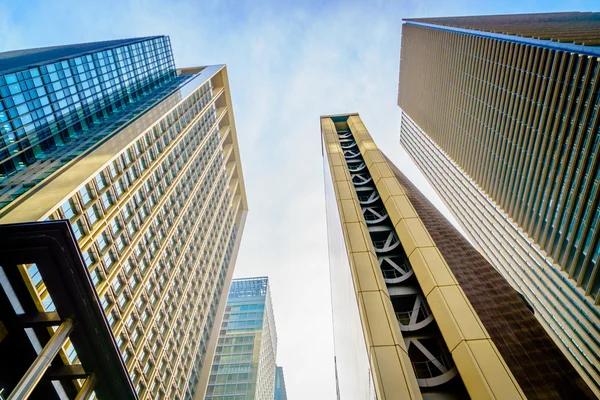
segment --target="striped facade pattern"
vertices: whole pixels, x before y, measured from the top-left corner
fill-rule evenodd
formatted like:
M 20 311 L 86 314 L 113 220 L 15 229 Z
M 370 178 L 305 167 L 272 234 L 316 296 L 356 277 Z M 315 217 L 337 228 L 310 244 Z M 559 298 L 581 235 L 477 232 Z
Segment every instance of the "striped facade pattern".
M 598 58 L 537 46 L 454 32 L 449 29 L 432 29 L 407 23 L 403 27 L 400 80 L 399 105 L 478 185 L 572 279 L 572 284 L 581 287 L 592 303 L 600 304 L 600 277 L 598 273 L 600 250 L 600 207 L 599 203 L 600 167 L 600 137 L 598 109 L 600 101 Z
M 525 14 L 519 15 L 498 15 L 476 16 L 444 18 L 406 19 L 410 21 L 485 31 L 552 41 L 566 43 L 570 43 L 594 46 L 600 45 L 600 13 L 588 12 L 561 12 L 557 13 Z
M 558 348 L 534 316 L 528 306 L 511 286 L 494 268 L 452 225 L 400 171 L 388 160 L 389 165 L 441 253 L 489 334 L 528 399 L 576 399 L 595 398 L 584 381 L 565 359 Z
M 534 309 L 537 319 L 565 356 L 598 396 L 600 392 L 597 385 L 600 380 L 600 314 L 594 306 L 585 301 L 583 294 L 568 283 L 568 276 L 546 260 L 543 255 L 523 233 L 452 161 L 407 115 L 402 114 L 401 143 L 413 160 L 435 189 L 456 219 L 461 223 L 467 236 L 471 242 L 515 289 L 523 295 Z

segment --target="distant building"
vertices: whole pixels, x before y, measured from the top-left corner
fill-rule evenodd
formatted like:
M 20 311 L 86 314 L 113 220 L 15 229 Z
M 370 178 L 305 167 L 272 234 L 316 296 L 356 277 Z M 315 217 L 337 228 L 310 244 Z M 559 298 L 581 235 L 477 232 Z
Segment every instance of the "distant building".
M 26 384 L 36 390 L 32 398 L 54 399 L 65 391 L 72 396 L 89 374 L 83 360 L 105 359 L 103 355 L 90 356 L 89 349 L 116 346 L 117 354 L 107 353 L 118 367 L 126 370 L 121 387 L 121 398 L 191 398 L 205 390 L 222 315 L 247 212 L 247 205 L 226 67 L 222 65 L 177 69 L 168 36 L 148 37 L 13 51 L 0 54 L 0 222 L 15 240 L 33 232 L 60 232 L 61 243 L 69 243 L 73 263 L 62 263 L 62 258 L 44 259 L 24 251 L 13 258 L 0 258 L 11 287 L 2 285 L 7 298 L 0 328 L 0 360 L 13 359 L 15 354 L 36 356 L 33 348 L 59 343 L 59 351 L 52 357 L 66 365 L 61 372 L 71 371 L 68 379 L 46 369 L 35 370 L 44 379 Z M 58 325 L 78 305 L 92 308 L 75 314 L 73 341 L 51 335 L 46 327 L 29 330 L 29 325 L 4 316 L 21 313 L 23 308 L 44 326 Z M 2 363 L 0 367 L 0 387 L 9 398 L 19 382 L 33 361 L 28 356 L 22 365 Z M 91 342 L 77 340 L 86 318 L 92 316 L 98 324 L 106 324 L 109 333 Z M 61 282 L 62 277 L 79 272 L 79 260 L 85 274 L 76 282 Z M 104 390 L 100 382 L 98 395 L 103 399 L 120 398 Z M 90 283 L 92 292 L 71 297 L 65 291 L 78 293 Z M 95 314 L 95 301 L 100 305 L 100 315 Z M 54 267 L 62 264 L 66 272 Z
M 287 396 L 284 377 L 283 368 L 277 365 L 276 370 L 275 385 L 274 396 L 274 400 L 287 400 Z
M 270 292 L 267 277 L 233 279 L 222 323 L 205 399 L 210 400 L 239 399 L 256 400 L 273 400 L 276 380 L 276 360 L 277 339 Z
M 323 146 L 336 371 L 340 398 L 346 400 L 360 399 L 483 398 L 510 399 L 541 398 L 568 399 L 594 398 L 593 394 L 540 324 L 523 299 L 483 256 L 469 243 L 380 151 L 357 113 L 320 117 Z
M 401 143 L 445 203 L 473 244 L 532 305 L 541 324 L 581 375 L 600 398 L 600 112 L 600 12 L 568 12 L 560 13 L 409 19 L 403 23 L 398 103 L 402 110 Z

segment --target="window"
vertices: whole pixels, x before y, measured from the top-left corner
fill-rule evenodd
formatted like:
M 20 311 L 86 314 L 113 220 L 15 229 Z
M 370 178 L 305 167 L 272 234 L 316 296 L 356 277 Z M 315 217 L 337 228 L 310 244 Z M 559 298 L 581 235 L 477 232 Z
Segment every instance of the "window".
M 107 242 L 108 238 L 106 237 L 104 233 L 98 237 L 97 241 L 96 241 L 98 245 L 101 252 L 103 252 L 106 248 L 108 244 Z
M 133 275 L 129 280 L 129 284 L 131 288 L 131 290 L 135 290 L 137 287 L 139 283 L 139 281 L 135 275 Z
M 140 331 L 136 330 L 132 333 L 131 338 L 131 342 L 135 345 L 136 345 L 138 341 L 140 336 L 139 337 L 139 332 Z
M 95 270 L 91 272 L 91 276 L 94 286 L 97 286 L 99 282 L 103 281 L 102 280 L 102 277 L 100 272 L 99 271 L 97 267 Z
M 36 287 L 42 282 L 42 278 L 36 264 L 31 264 L 28 268 L 28 273 L 34 286 L 36 286 Z
M 112 231 L 113 235 L 117 235 L 118 233 L 121 229 L 121 225 L 117 218 L 114 218 L 110 223 L 111 233 Z
M 83 187 L 79 190 L 82 199 L 82 203 L 85 205 L 89 203 L 92 199 L 92 197 L 91 193 L 87 185 Z
M 61 208 L 63 212 L 64 217 L 69 220 L 75 216 L 75 213 L 70 199 L 62 204 Z
M 116 238 L 115 243 L 117 247 L 118 252 L 121 253 L 125 247 L 125 245 L 121 236 L 120 236 Z
M 118 170 L 116 164 L 116 162 L 112 162 L 109 168 L 110 170 L 110 174 L 113 179 L 118 175 Z
M 56 311 L 56 308 L 53 302 L 53 299 L 49 296 L 51 295 L 48 295 L 42 299 L 42 303 L 45 311 L 47 312 L 51 312 Z
M 115 186 L 114 184 L 114 186 L 116 193 L 117 197 L 120 197 L 124 190 L 122 186 L 121 181 L 120 179 Z
M 107 297 L 107 294 L 104 294 L 101 298 L 100 300 L 104 310 L 106 311 L 110 304 L 110 302 Z
M 101 196 L 101 200 L 104 208 L 104 210 L 109 210 L 110 208 L 113 204 L 114 203 L 111 195 L 108 191 Z
M 121 282 L 117 277 L 112 283 L 113 291 L 114 289 L 115 293 L 118 293 L 122 286 Z
M 127 303 L 128 300 L 124 292 L 120 294 L 118 298 L 118 302 L 122 309 L 123 308 L 124 308 Z
M 90 225 L 94 225 L 98 220 L 99 216 L 99 213 L 96 205 L 91 206 L 86 212 L 87 215 L 90 223 Z
M 118 336 L 116 340 L 117 345 L 119 349 L 121 348 L 124 342 L 123 336 L 122 334 Z
M 114 262 L 114 259 L 112 254 L 111 251 L 107 251 L 103 258 L 107 271 L 111 268 Z
M 77 240 L 78 240 L 83 236 L 84 232 L 81 222 L 79 220 L 74 223 L 71 224 L 74 234 Z
M 106 186 L 105 178 L 103 173 L 99 173 L 95 178 L 99 192 L 100 191 Z
M 89 268 L 90 266 L 94 264 L 95 260 L 93 253 L 91 249 L 88 249 L 84 254 L 84 261 L 87 267 Z
M 71 364 L 75 363 L 74 362 L 77 358 L 77 354 L 72 344 L 69 344 L 69 345 L 66 350 L 66 354 L 68 359 Z

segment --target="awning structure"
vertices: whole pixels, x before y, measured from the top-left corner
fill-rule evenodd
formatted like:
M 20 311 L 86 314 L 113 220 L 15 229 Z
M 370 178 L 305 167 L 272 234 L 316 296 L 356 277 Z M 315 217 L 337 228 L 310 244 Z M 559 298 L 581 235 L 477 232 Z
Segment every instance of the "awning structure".
M 93 391 L 101 399 L 134 399 L 138 398 L 106 318 L 69 223 L 65 221 L 47 221 L 20 224 L 0 225 L 0 387 L 6 399 L 88 399 Z M 18 266 L 24 264 L 36 264 L 46 288 L 54 303 L 56 311 L 40 313 L 27 286 L 30 282 L 25 280 Z M 57 355 L 69 337 L 77 353 L 79 364 L 70 364 Z M 78 379 L 86 380 L 82 385 L 75 384 Z

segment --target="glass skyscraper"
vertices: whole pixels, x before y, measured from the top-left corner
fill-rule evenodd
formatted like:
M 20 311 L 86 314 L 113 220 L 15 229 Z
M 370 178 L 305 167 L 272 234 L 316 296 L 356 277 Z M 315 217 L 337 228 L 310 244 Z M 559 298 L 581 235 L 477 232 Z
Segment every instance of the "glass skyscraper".
M 0 53 L 0 224 L 67 219 L 138 398 L 190 399 L 205 389 L 210 363 L 242 233 L 247 205 L 226 67 L 222 65 L 176 69 L 168 37 L 159 36 Z M 17 266 L 39 313 L 58 312 L 37 265 L 24 263 Z M 68 364 L 79 364 L 77 349 L 69 340 L 58 355 Z
M 573 365 L 600 397 L 600 262 L 600 117 L 598 111 L 600 104 L 600 13 L 551 13 L 537 14 L 411 19 L 403 24 L 398 103 L 402 110 L 401 143 L 444 201 L 472 242 L 498 270 L 532 305 L 539 320 Z
M 207 400 L 273 400 L 276 381 L 276 363 L 277 339 L 270 292 L 267 277 L 233 279 L 226 306 L 205 398 Z
M 287 394 L 284 377 L 283 368 L 277 365 L 276 370 L 275 383 L 274 396 L 274 400 L 287 400 Z
M 501 399 L 548 398 L 560 399 L 595 398 L 593 394 L 537 320 L 530 306 L 474 247 L 446 220 L 377 147 L 358 114 L 321 116 L 333 318 L 336 376 L 338 398 L 347 399 L 496 398 Z
M 0 109 L 0 207 L 4 207 L 67 163 L 110 134 L 123 123 L 152 107 L 189 78 L 177 75 L 168 37 L 149 37 L 39 49 L 16 51 L 4 53 L 0 67 L 0 94 L 2 98 Z

